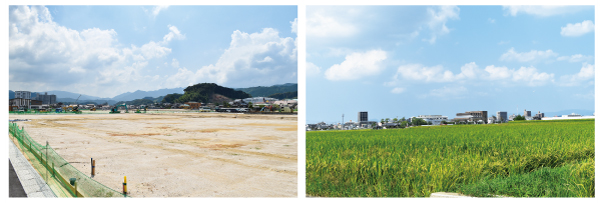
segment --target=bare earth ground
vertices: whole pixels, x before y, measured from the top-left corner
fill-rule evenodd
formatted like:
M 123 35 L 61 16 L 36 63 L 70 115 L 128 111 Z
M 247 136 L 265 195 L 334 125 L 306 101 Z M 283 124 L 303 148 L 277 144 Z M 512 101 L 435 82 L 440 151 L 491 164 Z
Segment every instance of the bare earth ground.
M 39 144 L 49 141 L 50 145 L 65 159 L 83 173 L 90 174 L 90 158 L 96 159 L 96 173 L 95 180 L 117 191 L 122 191 L 123 176 L 127 176 L 128 193 L 135 197 L 297 197 L 297 115 L 255 115 L 214 113 L 104 114 L 98 112 L 94 114 L 28 115 L 10 115 L 9 119 L 32 119 L 28 122 L 18 122 Z

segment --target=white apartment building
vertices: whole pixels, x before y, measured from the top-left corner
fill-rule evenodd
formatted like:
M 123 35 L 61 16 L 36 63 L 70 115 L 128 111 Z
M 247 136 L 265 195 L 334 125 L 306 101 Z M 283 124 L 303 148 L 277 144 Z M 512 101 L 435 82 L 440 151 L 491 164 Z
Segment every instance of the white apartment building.
M 15 98 L 17 98 L 29 100 L 31 99 L 31 92 L 29 91 L 15 91 Z
M 434 125 L 439 125 L 444 121 L 448 122 L 449 121 L 447 116 L 437 115 L 420 115 L 416 118 L 420 118 L 427 122 L 431 122 L 433 126 Z

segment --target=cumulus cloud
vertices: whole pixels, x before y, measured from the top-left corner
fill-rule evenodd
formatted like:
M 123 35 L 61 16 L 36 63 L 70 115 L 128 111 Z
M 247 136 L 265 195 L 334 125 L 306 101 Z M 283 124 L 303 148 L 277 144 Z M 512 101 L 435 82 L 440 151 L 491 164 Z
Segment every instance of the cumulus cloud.
M 155 6 L 152 11 L 153 16 L 155 17 L 163 10 L 167 9 L 170 6 L 168 5 L 158 5 L 160 6 Z
M 167 78 L 166 83 L 174 87 L 183 86 L 204 82 L 212 82 L 231 87 L 242 87 L 264 85 L 269 85 L 297 81 L 297 51 L 295 39 L 288 37 L 279 37 L 279 32 L 271 28 L 266 28 L 258 33 L 247 33 L 237 30 L 231 35 L 231 42 L 229 48 L 225 50 L 216 63 L 198 68 L 179 68 L 177 73 Z
M 432 34 L 431 38 L 427 40 L 429 43 L 433 44 L 439 36 L 447 34 L 451 31 L 446 25 L 447 20 L 459 19 L 460 9 L 456 6 L 438 6 L 440 7 L 428 8 L 427 12 L 430 18 L 429 22 L 427 23 L 430 30 L 431 30 Z
M 592 32 L 594 31 L 595 27 L 593 22 L 589 20 L 585 20 L 584 22 L 578 23 L 573 24 L 569 23 L 565 27 L 561 27 L 561 33 L 560 33 L 562 36 L 575 37 L 583 35 L 587 33 Z
M 306 33 L 307 37 L 318 37 L 323 38 L 342 37 L 346 37 L 351 36 L 357 33 L 358 29 L 355 25 L 350 22 L 348 22 L 342 17 L 331 13 L 319 11 L 307 11 L 306 28 Z
M 558 56 L 559 55 L 551 50 L 541 51 L 536 50 L 532 50 L 529 52 L 520 52 L 520 53 L 515 51 L 513 47 L 506 52 L 500 58 L 501 61 L 508 61 L 529 62 L 537 62 L 552 59 Z
M 80 31 L 69 29 L 54 22 L 50 13 L 46 7 L 40 6 L 9 6 L 9 68 L 10 86 L 21 89 L 29 89 L 35 91 L 46 91 L 64 88 L 70 85 L 72 92 L 85 92 L 92 95 L 108 96 L 120 93 L 118 88 L 110 88 L 133 83 L 147 79 L 139 73 L 146 67 L 150 59 L 163 57 L 171 53 L 171 49 L 165 46 L 173 39 L 183 39 L 184 37 L 175 26 L 169 26 L 170 31 L 161 42 L 151 41 L 139 47 L 132 45 L 128 47 L 118 43 L 116 31 L 96 28 L 85 29 Z M 126 87 L 134 88 L 133 84 Z
M 321 72 L 321 68 L 314 64 L 310 62 L 306 62 L 306 70 L 307 76 L 315 76 L 320 74 Z
M 298 20 L 296 17 L 293 22 L 292 20 L 290 23 L 291 25 L 291 31 L 292 33 L 296 33 L 297 35 L 297 28 L 298 30 L 297 26 Z
M 593 84 L 594 80 L 595 72 L 595 66 L 594 64 L 590 64 L 584 63 L 581 68 L 579 73 L 572 75 L 567 75 L 561 76 L 560 80 L 559 85 L 564 86 L 577 86 L 579 85 L 584 84 L 591 80 L 591 84 Z
M 451 82 L 474 81 L 510 81 L 532 86 L 539 86 L 550 82 L 554 82 L 554 74 L 549 74 L 544 72 L 540 72 L 534 67 L 522 67 L 519 69 L 510 69 L 506 67 L 498 67 L 491 65 L 482 70 L 473 62 L 465 64 L 461 68 L 461 72 L 456 74 L 440 66 L 427 67 L 420 64 L 413 64 L 403 65 L 399 67 L 396 74 L 393 78 L 393 82 L 387 84 L 395 84 L 399 81 L 418 81 L 428 83 L 444 83 Z
M 325 71 L 325 75 L 326 79 L 334 81 L 345 80 L 354 80 L 359 79 L 363 77 L 368 76 L 379 74 L 384 68 L 382 61 L 387 58 L 387 52 L 380 50 L 372 50 L 362 53 L 354 53 L 347 55 L 342 63 L 333 65 L 329 69 Z
M 593 8 L 593 6 L 560 6 L 548 5 L 538 6 L 520 5 L 515 6 L 503 6 L 503 11 L 504 9 L 507 15 L 516 16 L 520 13 L 531 15 L 539 17 L 545 17 L 564 14 L 575 13 L 582 10 Z
M 176 26 L 168 25 L 170 32 L 166 35 L 163 38 L 162 44 L 167 44 L 174 39 L 181 40 L 185 39 L 185 35 L 180 32 Z

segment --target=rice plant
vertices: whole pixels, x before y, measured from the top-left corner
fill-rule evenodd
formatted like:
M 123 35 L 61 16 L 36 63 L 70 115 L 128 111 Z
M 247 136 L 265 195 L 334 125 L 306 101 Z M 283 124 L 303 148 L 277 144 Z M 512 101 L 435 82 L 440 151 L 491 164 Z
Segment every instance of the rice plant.
M 306 189 L 308 194 L 314 196 L 341 197 L 426 197 L 435 192 L 461 192 L 461 188 L 478 183 L 482 181 L 520 176 L 545 168 L 549 169 L 568 166 L 568 172 L 560 172 L 571 183 L 580 187 L 560 187 L 556 189 L 567 188 L 574 192 L 531 193 L 540 196 L 568 196 L 587 197 L 594 196 L 593 171 L 595 166 L 588 161 L 594 158 L 594 120 L 583 120 L 520 122 L 492 125 L 437 126 L 402 129 L 342 131 L 326 131 L 306 132 Z M 582 164 L 588 166 L 586 170 L 593 172 L 577 172 Z

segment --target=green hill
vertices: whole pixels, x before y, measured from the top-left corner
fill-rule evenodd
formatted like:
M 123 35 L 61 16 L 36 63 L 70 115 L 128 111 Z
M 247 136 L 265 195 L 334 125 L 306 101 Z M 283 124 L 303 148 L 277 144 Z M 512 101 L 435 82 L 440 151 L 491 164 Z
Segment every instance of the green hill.
M 223 87 L 213 83 L 201 83 L 185 88 L 183 95 L 177 94 L 169 94 L 165 96 L 162 102 L 169 102 L 170 99 L 175 103 L 183 103 L 193 101 L 193 102 L 214 103 L 219 103 L 236 99 L 239 99 L 251 97 L 249 94 L 242 91 L 235 90 L 231 88 Z
M 267 97 L 274 94 L 281 93 L 293 92 L 297 92 L 298 86 L 296 83 L 288 83 L 280 85 L 275 85 L 267 87 L 262 86 L 245 88 L 236 88 L 236 90 L 240 90 L 249 94 L 253 97 Z

